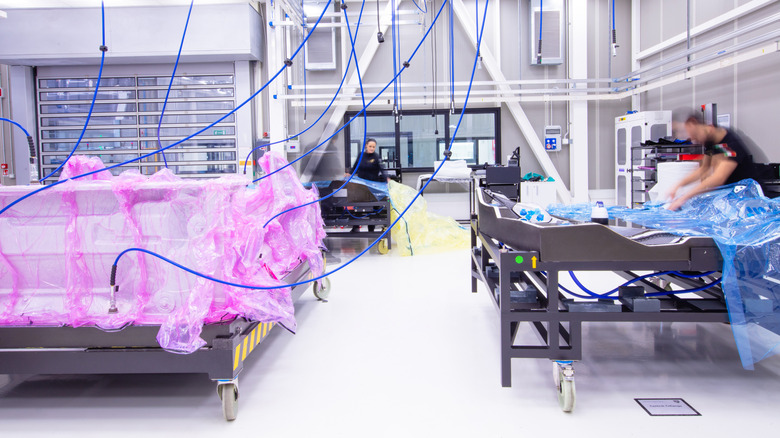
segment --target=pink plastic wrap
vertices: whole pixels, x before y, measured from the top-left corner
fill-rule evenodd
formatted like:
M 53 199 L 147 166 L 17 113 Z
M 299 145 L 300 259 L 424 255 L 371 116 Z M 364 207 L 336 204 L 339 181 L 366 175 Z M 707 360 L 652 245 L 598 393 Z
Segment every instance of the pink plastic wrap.
M 238 315 L 256 321 L 281 323 L 291 330 L 295 329 L 294 310 L 289 289 L 259 290 L 230 287 L 197 277 L 149 255 L 131 251 L 120 259 L 117 272 L 117 313 L 109 314 L 109 275 L 115 257 L 126 248 L 135 247 L 150 250 L 201 273 L 234 283 L 267 286 L 280 285 L 282 277 L 306 260 L 315 276 L 322 273 L 324 266 L 320 250 L 325 233 L 318 203 L 282 215 L 263 229 L 263 225 L 273 214 L 318 198 L 316 190 L 305 189 L 290 167 L 249 187 L 246 177 L 230 176 L 209 180 L 181 179 L 166 169 L 148 177 L 129 170 L 114 178 L 108 171 L 66 182 L 24 200 L 0 216 L 0 326 L 43 325 L 96 326 L 105 329 L 117 329 L 129 324 L 160 325 L 158 344 L 170 351 L 191 353 L 205 345 L 200 335 L 204 323 L 228 320 Z M 62 171 L 65 177 L 104 167 L 98 159 L 74 156 Z M 37 187 L 0 187 L 0 206 L 4 206 Z M 278 155 L 269 152 L 259 162 L 267 172 L 287 163 Z

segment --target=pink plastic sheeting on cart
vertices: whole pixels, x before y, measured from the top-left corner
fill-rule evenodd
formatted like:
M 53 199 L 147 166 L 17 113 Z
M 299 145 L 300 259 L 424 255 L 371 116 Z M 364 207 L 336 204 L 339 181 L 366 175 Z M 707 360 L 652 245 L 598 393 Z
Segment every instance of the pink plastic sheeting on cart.
M 295 330 L 294 309 L 289 288 L 270 290 L 229 287 L 201 278 L 148 255 L 133 251 L 120 259 L 117 272 L 117 313 L 109 314 L 109 275 L 117 254 L 131 246 L 150 250 L 201 273 L 234 283 L 263 286 L 282 285 L 281 279 L 301 263 L 308 262 L 313 275 L 320 275 L 324 268 L 320 249 L 325 233 L 318 203 L 284 214 L 263 228 L 266 221 L 278 212 L 319 198 L 316 189 L 305 190 L 291 166 L 255 185 L 237 175 L 208 180 L 181 179 L 166 169 L 147 177 L 131 170 L 114 177 L 107 171 L 77 180 L 70 180 L 20 202 L 0 216 L 0 326 L 96 326 L 103 329 L 119 329 L 128 324 L 161 326 L 157 339 L 161 347 L 172 352 L 192 353 L 206 344 L 200 337 L 203 324 L 229 320 L 237 316 L 264 322 L 279 322 L 289 329 Z M 103 167 L 99 159 L 74 156 L 62 171 L 65 178 Z M 37 188 L 32 186 L 0 187 L 0 208 Z M 287 163 L 279 155 L 270 152 L 259 160 L 266 173 Z

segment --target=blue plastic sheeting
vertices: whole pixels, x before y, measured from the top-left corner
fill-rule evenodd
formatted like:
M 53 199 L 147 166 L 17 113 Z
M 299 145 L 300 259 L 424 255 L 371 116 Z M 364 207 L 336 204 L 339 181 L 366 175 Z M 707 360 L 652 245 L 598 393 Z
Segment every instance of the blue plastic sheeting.
M 576 221 L 585 222 L 590 221 L 592 206 L 591 204 L 574 204 L 570 205 L 556 204 L 552 204 L 547 207 L 547 212 L 551 215 Z M 611 213 L 609 217 L 612 217 Z
M 722 285 L 726 300 L 733 333 L 744 369 L 752 369 L 755 363 L 775 353 L 780 342 L 780 200 L 767 199 L 757 182 L 747 179 L 695 197 L 686 203 L 680 211 L 668 211 L 659 204 L 647 205 L 642 209 L 630 209 L 623 207 L 613 207 L 609 209 L 610 219 L 621 219 L 650 228 L 661 229 L 682 235 L 703 235 L 713 238 L 719 247 L 724 260 Z M 590 220 L 590 205 L 563 206 L 556 205 L 549 208 L 551 214 L 575 220 Z
M 388 183 L 384 182 L 379 182 L 363 179 L 355 176 L 349 181 L 352 183 L 360 184 L 368 187 L 371 192 L 379 201 L 389 197 Z M 329 180 L 327 181 L 318 181 L 306 183 L 302 183 L 305 187 L 310 188 L 312 184 L 316 186 L 320 189 L 329 187 L 334 182 Z

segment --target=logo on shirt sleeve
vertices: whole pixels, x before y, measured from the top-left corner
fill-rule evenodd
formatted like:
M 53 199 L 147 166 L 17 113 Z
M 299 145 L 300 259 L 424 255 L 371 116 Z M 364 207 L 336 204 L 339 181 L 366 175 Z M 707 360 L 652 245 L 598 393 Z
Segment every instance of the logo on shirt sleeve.
M 718 144 L 714 145 L 714 152 L 717 154 L 722 154 L 727 157 L 730 158 L 735 158 L 737 155 L 735 151 L 728 147 L 728 145 L 724 143 L 720 144 Z

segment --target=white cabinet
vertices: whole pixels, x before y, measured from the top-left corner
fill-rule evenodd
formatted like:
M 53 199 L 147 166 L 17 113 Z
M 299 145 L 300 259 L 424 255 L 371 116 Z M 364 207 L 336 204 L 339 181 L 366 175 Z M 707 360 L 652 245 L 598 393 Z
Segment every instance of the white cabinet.
M 644 202 L 646 191 L 645 181 L 650 179 L 649 174 L 655 172 L 654 168 L 641 161 L 642 155 L 638 148 L 641 143 L 649 140 L 656 141 L 663 137 L 671 135 L 671 111 L 646 111 L 620 116 L 615 119 L 616 173 L 615 179 L 616 189 L 616 195 L 615 204 L 628 207 L 633 207 L 635 202 L 639 201 Z

